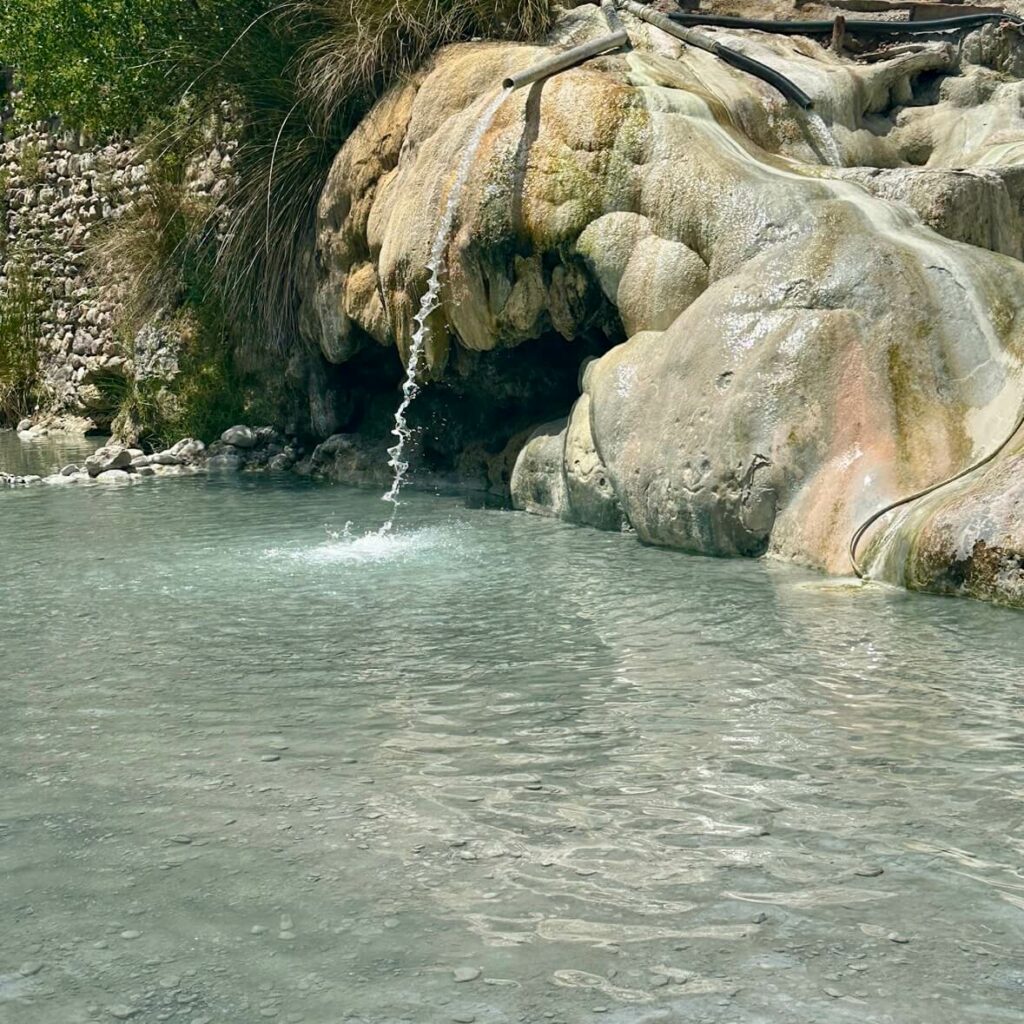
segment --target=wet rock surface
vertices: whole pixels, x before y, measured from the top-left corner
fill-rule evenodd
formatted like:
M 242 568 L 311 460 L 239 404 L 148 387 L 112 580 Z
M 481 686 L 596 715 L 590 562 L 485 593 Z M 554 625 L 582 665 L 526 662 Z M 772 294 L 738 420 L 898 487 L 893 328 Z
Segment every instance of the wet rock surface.
M 185 476 L 206 473 L 257 471 L 285 472 L 296 466 L 304 450 L 297 440 L 287 438 L 272 427 L 255 428 L 240 426 L 224 433 L 244 443 L 239 445 L 220 440 L 208 446 L 195 438 L 183 438 L 170 447 L 147 454 L 116 443 L 109 443 L 91 451 L 80 466 L 71 462 L 46 474 L 20 474 L 0 472 L 0 486 L 15 487 L 93 483 L 131 483 L 150 477 Z M 33 446 L 41 437 L 23 432 L 13 439 L 9 433 L 0 432 L 0 466 L 31 459 Z M 68 439 L 48 438 L 50 451 L 67 450 Z M 85 439 L 77 438 L 77 444 L 83 444 Z
M 464 365 L 464 355 L 535 349 L 534 366 L 583 337 L 602 339 L 576 357 L 599 356 L 575 412 L 572 399 L 531 424 L 569 417 L 558 441 L 542 427 L 523 448 L 509 486 L 518 507 L 608 529 L 627 524 L 647 543 L 715 555 L 776 557 L 841 574 L 852 571 L 847 549 L 852 532 L 877 508 L 963 470 L 1004 442 L 1024 406 L 1024 266 L 1021 262 L 1024 129 L 1015 59 L 1024 49 L 1018 34 L 991 25 L 968 35 L 961 49 L 931 38 L 863 62 L 794 38 L 722 29 L 716 36 L 788 75 L 814 98 L 817 115 L 803 116 L 766 85 L 627 17 L 634 51 L 596 60 L 508 98 L 483 141 L 448 250 L 448 278 L 426 351 L 424 378 L 436 387 L 461 374 L 467 393 L 486 394 L 492 383 Z M 305 285 L 304 328 L 329 361 L 346 368 L 384 344 L 405 354 L 427 252 L 459 153 L 496 81 L 538 58 L 541 49 L 482 43 L 445 50 L 423 74 L 382 100 L 339 155 L 321 202 L 317 261 Z M 963 587 L 922 522 L 889 518 L 868 537 L 861 555 L 879 579 L 1021 603 L 1012 565 L 1024 554 L 1010 500 L 986 506 L 998 534 L 998 557 L 973 557 Z M 579 7 L 560 21 L 559 40 L 577 42 L 604 30 L 594 7 Z M 947 581 L 914 566 L 944 557 Z

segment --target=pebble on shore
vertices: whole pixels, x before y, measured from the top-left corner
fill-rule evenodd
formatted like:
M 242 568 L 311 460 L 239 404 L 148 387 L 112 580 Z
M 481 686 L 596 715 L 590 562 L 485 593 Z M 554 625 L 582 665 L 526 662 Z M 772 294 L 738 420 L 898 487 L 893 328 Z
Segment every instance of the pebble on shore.
M 82 466 L 71 463 L 49 476 L 0 472 L 0 488 L 21 488 L 40 484 L 61 485 L 100 482 L 110 484 L 133 483 L 147 477 L 197 474 L 202 473 L 272 470 L 277 471 L 293 469 L 304 452 L 296 440 L 287 438 L 271 427 L 254 428 L 239 424 L 226 430 L 219 440 L 208 446 L 203 441 L 193 438 L 184 438 L 168 448 L 147 454 L 141 450 L 112 442 L 94 452 Z

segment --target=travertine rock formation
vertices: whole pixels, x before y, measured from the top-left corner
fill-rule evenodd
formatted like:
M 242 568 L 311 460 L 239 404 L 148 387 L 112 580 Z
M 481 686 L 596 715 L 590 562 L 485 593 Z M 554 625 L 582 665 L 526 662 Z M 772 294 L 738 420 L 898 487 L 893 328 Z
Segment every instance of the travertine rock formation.
M 583 393 L 561 424 L 542 426 L 522 450 L 509 486 L 519 506 L 608 529 L 627 524 L 646 542 L 716 555 L 769 555 L 844 574 L 850 570 L 847 545 L 855 528 L 878 507 L 956 474 L 1005 442 L 1024 409 L 1024 286 L 1022 198 L 1024 40 L 995 25 L 970 34 L 961 48 L 939 38 L 871 63 L 856 63 L 803 38 L 722 31 L 730 44 L 780 69 L 814 97 L 822 122 L 799 112 L 764 84 L 627 17 L 633 47 L 514 94 L 500 111 L 479 152 L 448 251 L 448 276 L 427 352 L 425 376 L 478 397 L 495 385 L 480 361 L 528 343 L 537 378 L 572 345 L 578 360 L 597 354 L 582 376 Z M 305 329 L 344 376 L 382 346 L 408 352 L 412 318 L 425 285 L 427 251 L 465 141 L 501 79 L 545 55 L 544 49 L 480 43 L 446 49 L 424 75 L 382 100 L 339 155 L 322 201 L 316 258 L 306 285 Z M 1024 434 L 990 468 L 883 521 L 862 549 L 871 572 L 894 582 L 1024 605 Z M 556 43 L 577 42 L 606 30 L 595 7 L 580 7 L 563 18 Z

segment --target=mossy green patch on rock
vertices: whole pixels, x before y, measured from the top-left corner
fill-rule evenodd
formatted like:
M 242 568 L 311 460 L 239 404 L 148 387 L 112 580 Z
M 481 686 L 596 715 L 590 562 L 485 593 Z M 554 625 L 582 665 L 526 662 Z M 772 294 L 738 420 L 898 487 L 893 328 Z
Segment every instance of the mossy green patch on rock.
M 14 426 L 22 418 L 31 415 L 46 398 L 41 369 L 41 335 L 39 326 L 43 296 L 37 282 L 23 260 L 16 253 L 10 258 L 6 284 L 0 292 L 0 426 Z

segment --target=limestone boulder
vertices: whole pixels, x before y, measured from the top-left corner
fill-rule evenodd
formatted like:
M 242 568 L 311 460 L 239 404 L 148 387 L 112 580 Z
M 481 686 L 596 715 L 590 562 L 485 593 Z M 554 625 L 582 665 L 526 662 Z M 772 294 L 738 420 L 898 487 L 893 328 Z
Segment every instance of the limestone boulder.
M 533 513 L 568 519 L 571 515 L 564 461 L 566 425 L 564 420 L 543 425 L 537 428 L 527 440 L 516 461 L 511 480 L 511 496 L 515 507 Z
M 982 167 L 960 169 L 930 168 L 906 169 L 850 168 L 842 171 L 843 178 L 855 182 L 875 196 L 910 207 L 927 227 L 948 238 L 995 251 L 1020 259 L 1024 258 L 1024 167 Z
M 371 439 L 357 435 L 338 434 L 331 437 L 315 448 L 303 470 L 310 475 L 354 486 L 371 486 L 383 489 L 391 483 L 391 472 L 388 466 L 387 442 L 383 439 Z
M 184 438 L 177 442 L 168 450 L 168 454 L 176 458 L 180 463 L 191 464 L 200 462 L 205 456 L 207 449 L 203 441 L 193 438 Z
M 222 434 L 220 440 L 225 444 L 241 449 L 250 449 L 256 446 L 257 438 L 255 431 L 250 426 L 236 425 L 225 430 Z
M 573 521 L 600 529 L 613 530 L 621 528 L 626 521 L 608 470 L 597 450 L 592 428 L 590 395 L 586 392 L 573 408 L 562 443 L 567 504 Z
M 98 475 L 96 479 L 100 482 L 107 484 L 127 484 L 132 482 L 132 475 L 123 469 L 112 469 Z
M 131 466 L 132 456 L 129 449 L 120 445 L 112 444 L 99 449 L 86 459 L 85 467 L 90 477 L 96 478 L 109 472 L 126 470 Z

